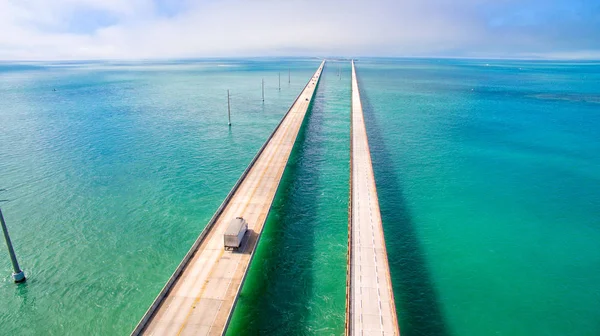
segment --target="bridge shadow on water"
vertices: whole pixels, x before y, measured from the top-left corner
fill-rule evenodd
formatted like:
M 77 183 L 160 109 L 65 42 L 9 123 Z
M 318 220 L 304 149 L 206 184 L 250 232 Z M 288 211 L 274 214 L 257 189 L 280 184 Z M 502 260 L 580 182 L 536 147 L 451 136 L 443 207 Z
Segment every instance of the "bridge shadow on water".
M 438 300 L 437 293 L 427 268 L 427 262 L 422 250 L 412 217 L 404 196 L 402 182 L 397 176 L 390 151 L 386 146 L 381 125 L 382 121 L 378 119 L 370 102 L 368 94 L 361 85 L 360 91 L 371 153 L 386 241 L 386 245 L 393 286 L 397 312 L 402 336 L 426 335 L 431 336 L 448 336 L 449 332 Z
M 322 134 L 323 114 L 322 91 L 318 87 L 314 100 L 301 129 L 290 157 L 270 213 L 265 224 L 260 242 L 232 318 L 227 335 L 288 335 L 309 334 L 304 325 L 310 313 L 309 303 L 312 298 L 313 287 L 312 268 L 314 264 L 314 227 L 318 224 L 317 215 L 319 190 L 318 189 L 320 166 L 324 153 Z M 323 85 L 323 77 L 319 86 Z

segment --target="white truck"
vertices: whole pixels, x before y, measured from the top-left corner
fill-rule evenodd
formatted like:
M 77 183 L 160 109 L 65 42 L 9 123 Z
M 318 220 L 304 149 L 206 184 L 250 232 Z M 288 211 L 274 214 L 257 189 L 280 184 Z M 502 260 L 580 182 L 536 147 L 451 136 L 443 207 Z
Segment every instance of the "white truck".
M 241 217 L 237 217 L 231 221 L 224 235 L 224 247 L 227 251 L 227 249 L 237 250 L 240 246 L 245 234 L 248 229 L 248 224 L 245 219 Z

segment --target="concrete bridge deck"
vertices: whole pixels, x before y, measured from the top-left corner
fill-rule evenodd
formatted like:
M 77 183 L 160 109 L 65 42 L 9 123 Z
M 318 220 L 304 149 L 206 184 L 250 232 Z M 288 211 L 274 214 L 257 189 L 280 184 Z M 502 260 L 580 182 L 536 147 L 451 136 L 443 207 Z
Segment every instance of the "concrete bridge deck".
M 325 62 L 323 61 L 295 102 L 224 201 L 175 272 L 131 335 L 222 335 L 225 331 L 259 239 L 289 157 L 317 86 Z M 248 223 L 248 231 L 241 247 L 236 252 L 224 250 L 223 235 L 230 221 L 237 216 L 245 218 Z
M 349 272 L 348 276 L 346 330 L 348 335 L 399 335 L 399 330 L 393 294 L 379 206 L 368 140 L 354 63 L 352 61 L 351 165 L 351 170 L 349 234 Z

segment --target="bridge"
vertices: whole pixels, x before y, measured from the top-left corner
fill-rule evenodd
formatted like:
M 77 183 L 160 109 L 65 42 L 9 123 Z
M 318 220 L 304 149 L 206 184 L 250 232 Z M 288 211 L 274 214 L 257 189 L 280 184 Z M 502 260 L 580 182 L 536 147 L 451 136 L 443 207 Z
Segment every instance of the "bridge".
M 317 88 L 325 63 L 323 61 L 283 118 L 241 176 L 134 330 L 131 335 L 223 335 L 228 325 L 276 193 L 295 142 Z M 399 334 L 376 192 L 368 144 L 354 67 L 352 62 L 352 72 L 351 204 L 349 227 L 348 274 L 346 332 L 353 335 L 390 335 Z M 231 220 L 241 216 L 248 222 L 248 231 L 239 249 L 234 251 L 224 250 L 223 236 Z
M 393 294 L 377 193 L 364 117 L 354 62 L 352 64 L 351 144 L 351 172 L 349 226 L 347 298 L 346 323 L 346 333 L 350 335 L 399 335 L 399 330 Z
M 317 87 L 325 62 L 323 61 L 279 124 L 247 168 L 210 221 L 135 329 L 132 335 L 222 335 L 227 326 L 261 233 L 293 146 Z M 248 221 L 248 234 L 241 247 L 236 251 L 224 251 L 223 235 L 230 221 L 239 215 Z

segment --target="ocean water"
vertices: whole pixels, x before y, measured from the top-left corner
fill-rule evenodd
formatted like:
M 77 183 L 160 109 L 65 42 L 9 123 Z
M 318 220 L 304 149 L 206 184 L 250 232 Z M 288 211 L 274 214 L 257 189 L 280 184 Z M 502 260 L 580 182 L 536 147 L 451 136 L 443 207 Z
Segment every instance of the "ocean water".
M 0 248 L 0 334 L 29 335 L 124 335 L 130 333 L 232 186 L 319 65 L 319 60 L 263 60 L 193 61 L 153 63 L 106 63 L 0 64 L 0 190 L 0 199 L 11 200 L 1 204 L 19 260 L 28 277 L 27 283 L 18 286 L 12 283 L 10 262 L 4 247 Z M 232 128 L 227 127 L 227 89 L 231 90 Z M 261 101 L 261 78 L 265 80 L 265 103 Z M 281 90 L 278 90 L 278 73 L 281 73 Z M 288 68 L 292 79 L 288 84 Z
M 600 63 L 397 59 L 359 59 L 357 65 L 383 219 L 396 302 L 402 335 L 600 335 L 600 105 Z M 126 335 L 131 331 L 241 173 L 318 66 L 319 60 L 256 59 L 165 62 L 61 63 L 0 64 L 0 183 L 2 206 L 20 263 L 30 279 L 23 285 L 12 284 L 9 258 L 0 246 L 0 316 L 1 334 L 50 335 Z M 350 83 L 348 63 L 328 62 L 312 107 L 298 139 L 234 313 L 229 334 L 342 335 L 344 330 L 348 187 Z M 227 128 L 226 89 L 232 92 L 232 129 Z M 266 101 L 261 101 L 260 79 L 266 78 Z
M 600 177 L 600 63 L 512 61 L 363 59 L 356 63 L 367 124 L 402 335 L 600 335 Z

